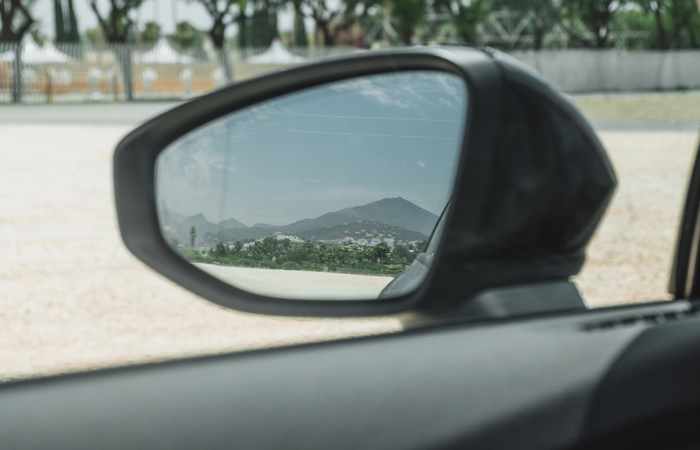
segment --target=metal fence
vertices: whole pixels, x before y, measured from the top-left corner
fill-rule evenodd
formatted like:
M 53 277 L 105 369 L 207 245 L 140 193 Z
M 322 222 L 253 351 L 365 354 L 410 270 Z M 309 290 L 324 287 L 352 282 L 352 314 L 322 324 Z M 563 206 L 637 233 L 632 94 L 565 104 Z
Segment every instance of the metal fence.
M 291 65 L 335 55 L 358 51 L 352 48 L 286 48 L 277 42 L 268 48 L 217 51 L 213 49 L 176 49 L 163 39 L 153 46 L 112 45 L 104 46 L 44 43 L 43 47 L 28 39 L 22 45 L 0 44 L 0 103 L 102 102 L 167 99 L 185 99 L 200 95 L 217 87 Z M 700 51 L 618 51 L 562 50 L 564 51 L 512 52 L 513 56 L 536 69 L 568 92 L 595 92 L 700 88 Z
M 631 51 L 609 50 L 567 50 L 563 51 L 517 52 L 510 53 L 557 84 L 564 92 L 602 92 L 690 89 L 700 88 L 700 51 Z
M 151 46 L 115 45 L 104 46 L 46 43 L 41 47 L 30 39 L 20 44 L 0 44 L 0 103 L 20 102 L 26 103 L 79 102 L 109 102 L 134 100 L 185 99 L 202 94 L 225 84 L 245 79 L 289 65 L 355 51 L 351 48 L 285 48 L 278 43 L 269 48 L 252 48 L 240 50 L 188 49 L 176 49 L 164 39 Z

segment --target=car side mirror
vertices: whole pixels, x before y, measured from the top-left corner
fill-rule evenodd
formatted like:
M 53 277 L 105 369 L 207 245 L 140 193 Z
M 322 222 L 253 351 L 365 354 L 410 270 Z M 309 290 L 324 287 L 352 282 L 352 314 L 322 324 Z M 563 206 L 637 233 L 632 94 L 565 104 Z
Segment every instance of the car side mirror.
M 174 282 L 222 306 L 254 313 L 303 316 L 360 316 L 415 312 L 440 316 L 472 314 L 492 315 L 583 306 L 575 288 L 562 293 L 561 287 L 581 269 L 587 245 L 610 201 L 616 182 L 610 162 L 590 126 L 564 97 L 536 74 L 499 53 L 463 47 L 421 47 L 359 54 L 301 67 L 231 86 L 184 104 L 152 120 L 125 137 L 115 151 L 114 170 L 117 213 L 124 243 L 135 256 Z M 522 288 L 556 286 L 524 305 Z

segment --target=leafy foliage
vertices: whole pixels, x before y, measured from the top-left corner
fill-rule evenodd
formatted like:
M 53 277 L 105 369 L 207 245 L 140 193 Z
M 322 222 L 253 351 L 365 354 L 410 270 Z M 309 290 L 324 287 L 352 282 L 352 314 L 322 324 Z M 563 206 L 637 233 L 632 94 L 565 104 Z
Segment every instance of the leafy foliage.
M 159 40 L 160 36 L 161 28 L 159 24 L 155 22 L 146 22 L 143 29 L 139 34 L 139 42 L 145 44 L 155 44 Z
M 629 0 L 563 0 L 562 5 L 562 9 L 564 16 L 570 20 L 566 24 L 567 30 L 572 37 L 584 45 L 588 45 L 589 39 L 582 35 L 581 31 L 575 29 L 574 18 L 579 18 L 586 31 L 593 34 L 593 44 L 595 48 L 602 49 L 610 46 L 610 40 L 615 14 L 628 4 Z
M 144 0 L 109 0 L 109 9 L 106 15 L 101 12 L 98 4 L 98 0 L 87 0 L 97 19 L 100 27 L 107 42 L 112 43 L 125 43 L 133 39 L 133 28 L 134 22 L 132 17 L 132 13 L 141 6 Z
M 172 40 L 182 48 L 187 48 L 198 47 L 201 45 L 203 33 L 192 25 L 192 24 L 186 21 L 177 23 L 175 33 L 171 36 Z
M 447 13 L 451 16 L 453 25 L 462 39 L 467 43 L 476 43 L 478 26 L 484 22 L 493 6 L 491 0 L 435 0 L 435 6 L 438 11 Z
M 74 6 L 74 0 L 54 0 L 54 18 L 55 24 L 56 42 L 80 42 L 80 36 Z
M 196 251 L 189 245 L 182 245 L 174 239 L 170 244 L 186 259 L 190 261 L 230 266 L 259 268 L 362 273 L 378 273 L 389 275 L 401 270 L 412 263 L 419 251 L 402 246 L 391 248 L 383 242 L 373 246 L 344 245 L 309 242 L 293 243 L 288 239 L 279 240 L 272 237 L 245 244 L 239 241 L 232 245 L 226 245 L 220 242 L 211 248 L 202 252 Z M 425 241 L 417 246 L 423 248 Z
M 36 22 L 32 15 L 31 10 L 35 0 L 0 0 L 0 41 L 13 42 L 20 42 L 26 34 Z

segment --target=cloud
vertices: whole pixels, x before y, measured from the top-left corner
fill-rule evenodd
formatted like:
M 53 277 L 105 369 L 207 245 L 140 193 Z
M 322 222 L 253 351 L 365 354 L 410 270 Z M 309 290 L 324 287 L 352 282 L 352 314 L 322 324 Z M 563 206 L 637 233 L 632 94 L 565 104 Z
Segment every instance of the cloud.
M 417 159 L 416 164 L 422 168 L 425 168 L 426 167 L 426 163 L 424 161 L 418 160 Z

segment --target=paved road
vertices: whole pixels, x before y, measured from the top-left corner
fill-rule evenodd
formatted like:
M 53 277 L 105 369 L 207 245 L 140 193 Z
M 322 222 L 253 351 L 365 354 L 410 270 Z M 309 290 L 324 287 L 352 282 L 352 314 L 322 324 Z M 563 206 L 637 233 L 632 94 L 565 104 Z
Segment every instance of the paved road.
M 135 103 L 105 104 L 33 105 L 0 105 L 0 124 L 64 124 L 77 125 L 81 124 L 88 125 L 128 125 L 133 126 L 143 122 L 149 118 L 180 104 L 179 102 L 163 102 L 143 103 L 137 102 Z
M 38 105 L 0 105 L 0 124 L 54 124 L 127 125 L 135 126 L 158 114 L 182 103 L 183 102 L 158 102 L 152 103 L 136 102 L 134 103 L 108 104 Z M 672 131 L 676 132 L 700 130 L 700 121 L 688 120 L 592 120 L 593 126 L 600 131 Z
M 696 132 L 700 131 L 700 121 L 688 120 L 592 120 L 592 124 L 595 129 L 600 132 L 615 131 L 638 132 L 657 131 L 680 132 Z

